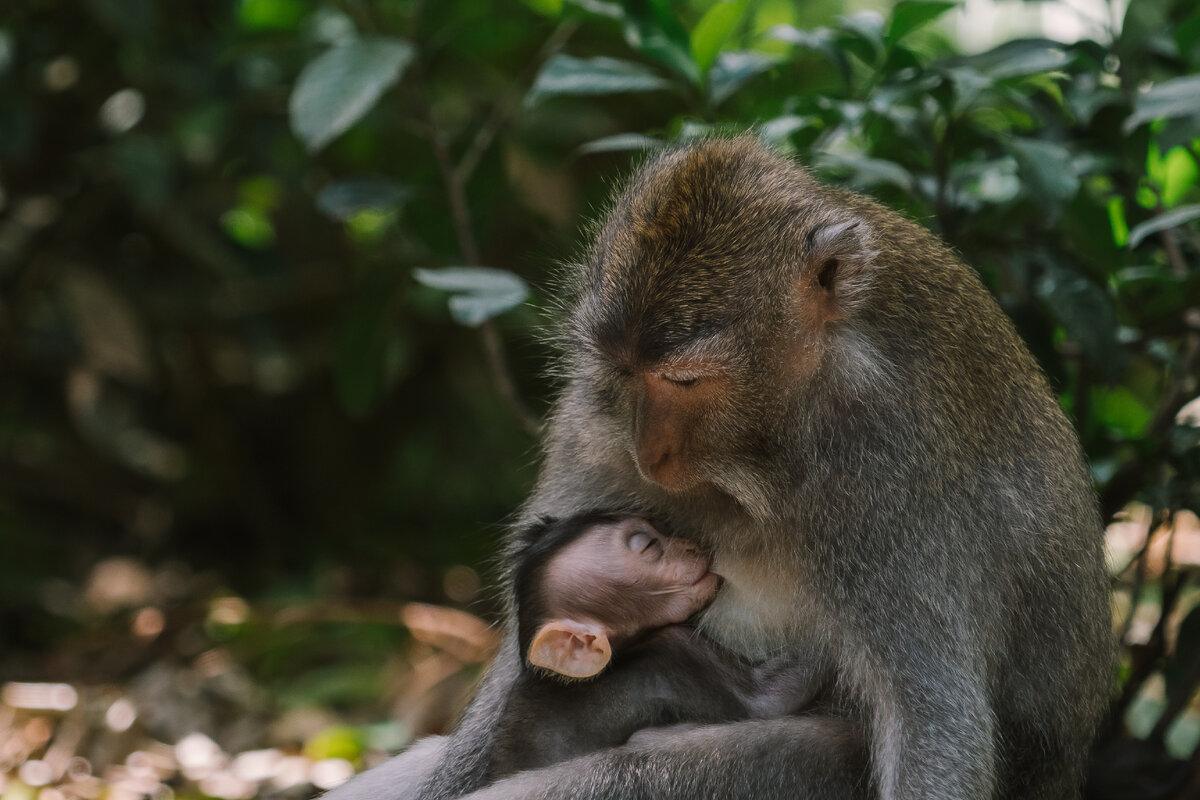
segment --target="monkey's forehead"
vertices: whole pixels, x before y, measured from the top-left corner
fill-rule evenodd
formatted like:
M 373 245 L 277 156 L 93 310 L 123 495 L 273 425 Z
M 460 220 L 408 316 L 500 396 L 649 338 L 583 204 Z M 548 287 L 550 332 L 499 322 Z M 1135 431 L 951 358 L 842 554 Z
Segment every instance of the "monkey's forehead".
M 799 267 L 811 199 L 805 192 L 815 185 L 807 174 L 749 137 L 700 143 L 655 159 L 636 175 L 614 206 L 581 277 L 575 320 L 578 330 L 604 347 L 629 347 L 633 338 L 643 346 L 665 350 L 754 321 L 753 317 L 775 307 Z

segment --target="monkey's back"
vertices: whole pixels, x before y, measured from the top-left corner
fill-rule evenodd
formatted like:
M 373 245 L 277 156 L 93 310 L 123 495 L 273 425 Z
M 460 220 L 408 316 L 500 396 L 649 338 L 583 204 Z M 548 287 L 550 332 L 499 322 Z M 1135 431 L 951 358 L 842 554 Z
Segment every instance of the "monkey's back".
M 893 212 L 858 196 L 836 193 L 857 213 L 870 221 L 882 256 L 870 290 L 874 300 L 852 324 L 871 342 L 893 380 L 887 397 L 874 396 L 883 411 L 867 431 L 879 438 L 863 446 L 897 467 L 898 483 L 874 491 L 907 496 L 905 511 L 913 515 L 906 545 L 917 547 L 932 570 L 972 605 L 971 621 L 986 620 L 994 634 L 983 640 L 1001 752 L 1001 796 L 1015 798 L 1050 796 L 1073 792 L 1109 697 L 1114 653 L 1100 515 L 1078 438 L 1037 364 L 1009 320 L 975 274 L 929 231 Z M 885 513 L 875 519 L 881 533 L 897 516 Z M 854 469 L 856 459 L 849 453 L 841 469 Z M 928 536 L 933 546 L 913 540 Z

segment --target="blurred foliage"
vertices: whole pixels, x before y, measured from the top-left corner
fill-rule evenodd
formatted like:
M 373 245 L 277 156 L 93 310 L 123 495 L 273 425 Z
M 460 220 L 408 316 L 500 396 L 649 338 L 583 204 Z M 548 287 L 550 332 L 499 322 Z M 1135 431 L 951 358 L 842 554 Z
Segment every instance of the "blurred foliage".
M 587 223 L 641 153 L 678 140 L 750 127 L 830 180 L 869 193 L 932 228 L 974 265 L 1038 357 L 1080 430 L 1106 514 L 1127 510 L 1110 534 L 1128 556 L 1114 561 L 1122 687 L 1094 796 L 1174 796 L 1195 776 L 1200 648 L 1197 567 L 1182 519 L 1200 507 L 1200 412 L 1180 413 L 1200 388 L 1200 12 L 1191 0 L 1134 0 L 1097 40 L 1014 39 L 983 53 L 963 54 L 939 26 L 957 2 L 902 0 L 881 11 L 846 12 L 839 2 L 608 0 L 409 1 L 223 0 L 158 4 L 143 0 L 8 0 L 0 12 L 0 564 L 0 677 L 123 682 L 171 661 L 195 670 L 206 653 L 222 652 L 283 708 L 362 709 L 386 694 L 388 655 L 411 648 L 410 627 L 395 613 L 363 621 L 287 617 L 297 609 L 425 600 L 494 612 L 494 598 L 480 593 L 503 521 L 528 490 L 536 465 L 536 425 L 553 392 L 539 327 L 554 298 L 554 264 L 580 255 Z M 142 590 L 109 596 L 94 588 L 115 555 L 141 572 Z M 128 659 L 67 657 L 130 634 L 158 645 L 123 649 Z M 361 750 L 361 734 L 332 728 L 313 752 Z M 208 610 L 225 597 L 248 605 L 229 628 Z M 136 633 L 148 609 L 165 621 Z

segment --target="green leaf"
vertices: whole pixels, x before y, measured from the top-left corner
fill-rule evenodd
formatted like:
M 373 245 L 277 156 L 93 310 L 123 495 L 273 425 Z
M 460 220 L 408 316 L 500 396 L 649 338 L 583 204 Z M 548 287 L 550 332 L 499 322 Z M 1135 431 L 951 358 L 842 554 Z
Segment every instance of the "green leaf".
M 1081 274 L 1051 263 L 1035 286 L 1036 293 L 1048 306 L 1071 340 L 1075 341 L 1096 367 L 1109 376 L 1116 369 L 1117 341 L 1116 337 L 1117 323 L 1116 313 L 1110 298 L 1102 288 Z
M 933 21 L 948 11 L 958 7 L 959 3 L 952 0 L 901 0 L 894 7 L 885 38 L 886 45 L 893 45 L 913 31 Z
M 691 51 L 694 62 L 702 74 L 707 73 L 731 34 L 743 18 L 746 8 L 746 0 L 728 0 L 713 5 L 698 22 L 691 35 Z
M 1151 732 L 1164 711 L 1166 704 L 1165 698 L 1145 692 L 1141 692 L 1130 702 L 1126 710 L 1124 721 L 1127 728 L 1136 738 L 1145 739 Z M 1139 4 L 1131 2 L 1131 7 Z
M 227 235 L 233 240 L 246 247 L 256 249 L 264 249 L 275 241 L 275 229 L 270 219 L 262 209 L 248 205 L 241 205 L 228 211 L 219 219 Z
M 838 27 L 842 35 L 837 38 L 839 46 L 848 49 L 868 64 L 874 64 L 884 49 L 883 30 L 883 17 L 875 10 L 865 10 L 838 18 Z
M 383 211 L 369 208 L 354 212 L 345 220 L 346 226 L 346 233 L 349 239 L 356 244 L 367 246 L 382 240 L 396 224 L 399 218 L 399 213 L 395 209 Z
M 665 65 L 694 84 L 699 86 L 701 73 L 691 55 L 691 46 L 687 32 L 671 10 L 671 5 L 663 0 L 627 0 L 625 6 L 624 35 L 630 46 Z
M 1013 138 L 1007 141 L 1008 148 L 1016 160 L 1019 172 L 1031 196 L 1051 213 L 1052 218 L 1057 218 L 1079 191 L 1080 180 L 1072 165 L 1070 150 L 1056 143 L 1042 140 Z
M 1163 149 L 1169 151 L 1177 147 L 1184 147 L 1200 152 L 1200 138 L 1196 137 L 1200 129 L 1200 113 L 1167 119 L 1161 123 L 1154 126 L 1155 139 Z
M 718 105 L 726 100 L 753 77 L 774 67 L 779 62 L 776 58 L 752 51 L 721 53 L 709 74 L 709 96 L 712 103 Z
M 1031 48 L 1019 56 L 995 65 L 989 70 L 989 74 L 996 80 L 1026 76 L 1060 69 L 1066 65 L 1070 59 L 1064 51 L 1055 47 Z
M 365 210 L 385 212 L 395 209 L 411 196 L 411 190 L 407 187 L 385 178 L 371 177 L 334 182 L 322 188 L 316 199 L 317 207 L 329 217 L 342 221 L 346 220 Z
M 521 304 L 529 295 L 528 286 L 520 277 L 506 270 L 482 267 L 449 267 L 437 270 L 419 268 L 413 271 L 416 280 L 426 286 L 453 293 L 448 303 L 451 315 L 459 324 L 475 327 L 492 318 Z
M 845 53 L 838 44 L 836 34 L 828 28 L 817 28 L 810 31 L 802 30 L 786 24 L 779 24 L 766 31 L 765 37 L 815 51 L 819 53 L 831 64 L 836 67 L 844 80 L 850 81 L 850 66 Z
M 786 115 L 769 120 L 761 125 L 758 130 L 763 139 L 773 144 L 780 145 L 785 143 L 793 133 L 808 127 L 820 127 L 823 123 L 819 117 L 810 116 Z
M 241 204 L 251 206 L 266 211 L 273 211 L 279 208 L 280 202 L 285 189 L 280 180 L 270 175 L 255 175 L 242 180 L 238 187 L 238 197 Z
M 853 185 L 860 188 L 868 188 L 876 185 L 887 184 L 894 185 L 911 194 L 914 186 L 914 180 L 912 174 L 902 166 L 892 161 L 864 156 L 852 156 L 825 154 L 817 159 L 816 163 L 820 168 L 849 173 L 848 181 Z
M 238 20 L 242 27 L 249 30 L 293 30 L 304 17 L 308 10 L 307 4 L 302 0 L 242 0 L 238 10 Z
M 1053 75 L 1046 73 L 1038 73 L 1024 78 L 1024 88 L 1028 94 L 1033 94 L 1037 89 L 1053 98 L 1060 107 L 1064 105 L 1064 96 L 1061 87 Z
M 1112 234 L 1113 243 L 1120 247 L 1124 246 L 1129 240 L 1129 230 L 1124 209 L 1124 200 L 1120 195 L 1115 195 L 1108 200 L 1107 208 Z
M 945 59 L 935 67 L 967 67 L 997 80 L 1019 77 L 1060 69 L 1069 62 L 1070 58 L 1058 43 L 1043 39 L 1020 39 L 1007 42 L 981 54 Z
M 392 720 L 364 726 L 363 731 L 369 748 L 384 752 L 397 752 L 413 741 L 413 732 L 411 726 L 400 720 Z
M 1131 56 L 1138 54 L 1134 61 L 1141 63 L 1156 48 L 1155 44 L 1169 29 L 1170 20 L 1169 13 L 1170 0 L 1135 0 L 1128 4 L 1120 29 L 1120 38 L 1117 44 L 1118 52 Z
M 1125 387 L 1119 386 L 1110 389 L 1094 388 L 1091 397 L 1093 413 L 1104 427 L 1126 439 L 1135 440 L 1143 435 L 1153 415 L 1151 410 Z
M 1177 26 L 1175 30 L 1175 38 L 1181 57 L 1192 63 L 1193 67 L 1200 66 L 1200 9 Z
M 1191 75 L 1161 82 L 1136 97 L 1134 111 L 1126 120 L 1123 126 L 1123 130 L 1127 135 L 1143 123 L 1154 120 L 1200 114 L 1200 75 Z
M 942 67 L 937 71 L 947 77 L 954 89 L 952 110 L 958 114 L 970 109 L 975 100 L 994 85 L 994 79 L 974 68 L 965 66 Z
M 1081 124 L 1089 124 L 1099 110 L 1107 106 L 1120 104 L 1124 101 L 1124 97 L 1118 89 L 1099 85 L 1093 76 L 1081 76 L 1070 83 L 1067 93 L 1067 100 L 1073 112 Z
M 571 6 L 595 17 L 610 19 L 616 21 L 622 21 L 625 16 L 625 12 L 621 4 L 617 2 L 608 2 L 604 0 L 568 0 Z
M 604 137 L 585 143 L 578 148 L 577 153 L 581 155 L 597 153 L 655 149 L 662 147 L 664 143 L 657 139 L 643 134 L 633 133 L 622 133 Z
M 1164 743 L 1169 754 L 1176 759 L 1183 760 L 1190 759 L 1195 753 L 1197 746 L 1200 741 L 1200 718 L 1195 711 L 1189 709 L 1178 715 L 1168 728 L 1164 737 Z M 1193 656 L 1185 656 L 1181 654 L 1176 656 L 1178 664 L 1194 664 Z
M 1158 193 L 1143 180 L 1135 191 L 1135 199 L 1141 207 L 1149 210 L 1153 210 L 1158 208 L 1160 204 Z
M 982 209 L 985 205 L 998 205 L 1010 202 L 1020 193 L 1021 184 L 1017 176 L 1017 166 L 1014 158 L 1006 156 L 998 159 L 980 162 L 968 162 L 953 166 L 951 170 L 951 184 L 957 191 L 952 195 L 958 205 L 977 211 Z
M 525 5 L 537 13 L 549 17 L 558 17 L 561 13 L 563 9 L 563 0 L 521 0 Z
M 675 132 L 675 141 L 681 143 L 688 142 L 709 137 L 718 129 L 717 124 L 705 122 L 693 119 L 684 119 Z
M 348 726 L 340 725 L 327 728 L 314 736 L 305 743 L 304 752 L 307 757 L 315 761 L 328 758 L 341 758 L 353 761 L 361 756 L 365 748 L 364 736 L 360 730 Z
M 1163 157 L 1157 142 L 1151 142 L 1147 152 L 1146 168 L 1148 177 L 1159 187 L 1163 205 L 1169 208 L 1176 206 L 1197 182 L 1198 173 L 1196 161 L 1185 147 L 1173 147 Z
M 289 104 L 290 122 L 294 134 L 303 141 L 310 152 L 319 150 L 355 123 L 372 108 L 386 89 L 397 82 L 414 56 L 414 49 L 409 43 L 397 39 L 379 37 L 355 40 L 327 51 L 308 64 L 297 79 Z
M 1180 226 L 1196 219 L 1200 219 L 1200 204 L 1184 205 L 1158 215 L 1151 219 L 1136 226 L 1129 234 L 1129 245 L 1132 249 L 1142 242 L 1149 235 Z
M 564 95 L 593 95 L 653 91 L 671 88 L 671 83 L 645 66 L 633 62 L 605 57 L 577 58 L 562 53 L 548 60 L 539 72 L 525 100 L 526 104 L 532 106 L 549 97 Z
M 1169 208 L 1177 206 L 1186 194 L 1197 184 L 1197 180 L 1200 176 L 1195 159 L 1189 151 L 1182 147 L 1175 147 L 1168 152 L 1165 167 L 1165 179 L 1162 184 L 1162 196 L 1164 204 Z
M 317 8 L 308 18 L 305 26 L 307 34 L 316 42 L 328 46 L 338 46 L 347 44 L 359 36 L 354 22 L 351 17 L 344 13 L 325 6 Z

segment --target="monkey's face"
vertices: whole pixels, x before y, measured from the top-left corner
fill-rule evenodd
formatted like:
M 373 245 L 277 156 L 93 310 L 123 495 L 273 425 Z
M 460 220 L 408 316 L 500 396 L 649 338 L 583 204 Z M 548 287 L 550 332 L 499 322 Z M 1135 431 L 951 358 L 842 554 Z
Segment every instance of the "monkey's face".
M 778 285 L 787 280 L 758 268 L 763 253 L 675 254 L 670 262 L 660 252 L 642 250 L 624 258 L 609 256 L 579 300 L 572 319 L 574 376 L 595 406 L 588 412 L 620 441 L 622 458 L 647 485 L 685 503 L 717 491 L 758 513 L 769 508 L 762 490 L 779 477 L 778 461 L 788 426 L 787 413 L 795 389 L 781 373 L 791 367 L 778 355 L 801 351 Z
M 671 497 L 689 502 L 712 489 L 731 497 L 758 519 L 767 519 L 780 504 L 769 500 L 794 482 L 790 471 L 804 451 L 797 441 L 805 426 L 798 417 L 832 375 L 854 373 L 856 364 L 830 344 L 854 341 L 847 324 L 868 281 L 866 267 L 873 257 L 868 226 L 845 208 L 816 198 L 816 184 L 803 172 L 747 141 L 697 146 L 665 156 L 645 169 L 618 201 L 580 278 L 571 320 L 574 378 L 592 394 L 605 431 L 618 431 L 636 474 Z M 829 370 L 828 362 L 841 360 L 847 368 Z
M 715 494 L 731 497 L 756 511 L 769 505 L 759 496 L 778 477 L 777 460 L 787 408 L 786 400 L 754 362 L 730 351 L 725 336 L 707 336 L 657 360 L 634 360 L 595 347 L 576 356 L 576 380 L 587 389 L 590 419 L 600 421 L 614 442 L 606 449 L 651 489 L 686 504 Z M 743 330 L 732 330 L 729 338 L 749 335 Z

